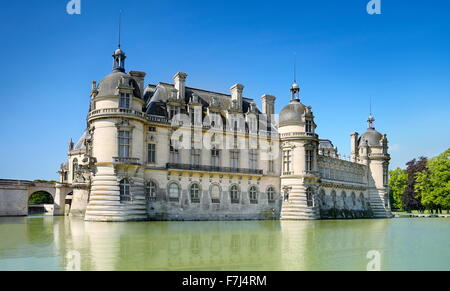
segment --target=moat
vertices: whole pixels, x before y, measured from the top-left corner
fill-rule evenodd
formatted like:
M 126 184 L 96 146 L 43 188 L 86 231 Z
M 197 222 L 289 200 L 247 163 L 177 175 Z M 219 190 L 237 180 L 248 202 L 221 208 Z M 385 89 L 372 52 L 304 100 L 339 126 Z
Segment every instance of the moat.
M 115 223 L 85 222 L 79 218 L 43 216 L 31 216 L 16 218 L 0 217 L 0 270 L 66 270 L 71 264 L 70 260 L 79 255 L 80 270 L 366 270 L 368 262 L 367 253 L 374 250 L 380 254 L 381 270 L 450 270 L 450 219 L 441 218 L 409 218 L 365 220 L 291 221 L 236 221 L 214 222 L 137 222 Z

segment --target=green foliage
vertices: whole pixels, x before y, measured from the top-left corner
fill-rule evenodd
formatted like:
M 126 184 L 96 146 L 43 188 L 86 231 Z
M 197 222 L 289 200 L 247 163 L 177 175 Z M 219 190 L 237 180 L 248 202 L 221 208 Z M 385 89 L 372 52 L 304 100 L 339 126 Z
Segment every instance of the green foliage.
M 450 148 L 438 156 L 427 161 L 427 169 L 418 173 L 415 178 L 416 180 L 415 191 L 420 195 L 423 205 L 428 209 L 435 210 L 450 209 Z
M 392 208 L 398 210 L 404 210 L 403 207 L 401 198 L 402 196 L 405 192 L 407 186 L 408 176 L 407 172 L 398 167 L 396 169 L 392 170 L 389 172 L 390 178 L 389 182 L 391 202 L 392 202 Z
M 28 202 L 29 205 L 44 204 L 53 204 L 54 202 L 53 198 L 49 193 L 40 191 L 42 192 L 37 192 L 31 195 Z

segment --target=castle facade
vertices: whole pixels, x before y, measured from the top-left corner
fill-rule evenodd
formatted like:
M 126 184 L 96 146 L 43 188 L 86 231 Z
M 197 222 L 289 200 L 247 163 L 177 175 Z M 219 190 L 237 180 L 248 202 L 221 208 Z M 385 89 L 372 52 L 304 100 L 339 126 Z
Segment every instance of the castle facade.
M 299 96 L 300 88 L 296 82 L 291 87 L 291 102 L 282 109 L 277 119 L 275 115 L 275 96 L 262 95 L 262 109 L 258 108 L 253 99 L 244 97 L 242 84 L 231 86 L 230 95 L 187 87 L 185 73 L 176 73 L 172 83 L 144 84 L 145 72 L 125 70 L 126 55 L 120 47 L 113 54 L 113 71 L 98 84 L 93 81 L 86 130 L 77 143 L 69 142 L 68 159 L 60 168 L 61 184 L 68 189 L 66 211 L 71 215 L 82 216 L 89 221 L 182 220 L 308 219 L 333 218 L 391 217 L 387 182 L 389 161 L 387 137 L 374 129 L 374 117 L 369 116 L 367 132 L 360 136 L 356 133 L 351 134 L 351 161 L 342 159 L 330 140 L 318 138 L 312 107 L 301 104 Z

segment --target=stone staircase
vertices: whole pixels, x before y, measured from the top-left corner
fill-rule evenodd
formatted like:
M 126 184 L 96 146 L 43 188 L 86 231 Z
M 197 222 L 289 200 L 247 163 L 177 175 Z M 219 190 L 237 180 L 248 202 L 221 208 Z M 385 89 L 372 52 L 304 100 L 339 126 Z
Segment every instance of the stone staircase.
M 392 214 L 390 210 L 387 210 L 384 206 L 384 202 L 377 193 L 371 193 L 369 197 L 370 199 L 370 203 L 374 216 L 374 218 L 391 218 Z

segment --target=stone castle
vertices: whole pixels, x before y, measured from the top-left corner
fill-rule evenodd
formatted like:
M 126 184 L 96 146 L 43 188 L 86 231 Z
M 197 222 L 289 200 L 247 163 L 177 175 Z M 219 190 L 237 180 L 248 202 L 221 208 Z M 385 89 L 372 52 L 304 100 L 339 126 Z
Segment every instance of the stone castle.
M 232 85 L 230 95 L 187 87 L 185 73 L 175 73 L 173 85 L 161 82 L 155 85 L 144 85 L 145 72 L 125 70 L 126 56 L 120 45 L 113 55 L 113 71 L 98 84 L 93 81 L 86 130 L 77 143 L 69 142 L 68 161 L 60 166 L 61 180 L 56 189 L 60 201 L 69 201 L 68 205 L 55 205 L 56 212 L 79 216 L 89 221 L 184 220 L 305 219 L 336 218 L 376 218 L 391 217 L 388 195 L 388 167 L 390 158 L 387 137 L 374 129 L 374 117 L 369 115 L 367 131 L 363 135 L 351 134 L 351 160 L 343 160 L 330 140 L 318 138 L 312 107 L 300 103 L 300 88 L 296 82 L 291 86 L 291 102 L 282 109 L 277 119 L 275 115 L 275 96 L 262 95 L 262 108 L 258 109 L 253 99 L 244 97 L 242 84 Z

